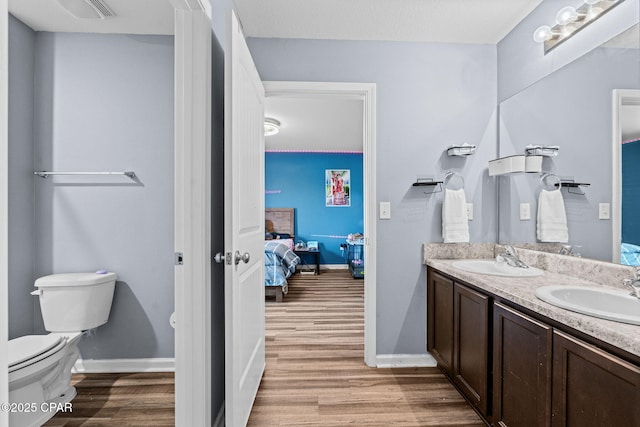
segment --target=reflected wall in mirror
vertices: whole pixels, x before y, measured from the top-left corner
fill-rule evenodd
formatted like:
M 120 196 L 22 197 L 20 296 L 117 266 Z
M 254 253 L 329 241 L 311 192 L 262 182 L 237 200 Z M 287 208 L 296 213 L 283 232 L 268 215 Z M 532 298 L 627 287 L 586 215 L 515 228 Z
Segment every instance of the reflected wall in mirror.
M 611 146 L 619 125 L 618 120 L 613 118 L 613 94 L 615 89 L 640 89 L 640 37 L 637 24 L 614 38 L 501 103 L 500 112 L 499 156 L 522 154 L 528 144 L 547 146 L 556 145 L 560 147 L 558 157 L 544 157 L 542 168 L 543 173 L 552 173 L 564 180 L 573 180 L 591 184 L 580 191 L 566 187 L 561 190 L 565 206 L 570 243 L 582 256 L 609 261 L 621 261 L 613 249 L 612 219 L 600 219 L 600 204 L 609 204 L 612 211 L 614 177 L 621 173 L 612 168 L 615 149 Z M 541 174 L 513 174 L 499 177 L 499 243 L 536 243 L 536 222 L 537 202 L 541 187 Z M 531 220 L 520 220 L 520 204 L 530 204 Z M 620 212 L 609 212 L 614 216 Z

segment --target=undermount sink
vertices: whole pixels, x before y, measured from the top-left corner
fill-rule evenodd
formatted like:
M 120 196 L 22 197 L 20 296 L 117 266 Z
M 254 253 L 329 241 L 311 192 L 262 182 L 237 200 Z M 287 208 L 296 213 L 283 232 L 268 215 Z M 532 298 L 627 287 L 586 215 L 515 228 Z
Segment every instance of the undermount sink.
M 569 286 L 543 286 L 535 290 L 536 297 L 546 302 L 561 308 L 599 318 L 636 325 L 640 325 L 640 299 L 630 295 L 628 291 L 622 290 L 588 288 Z
M 525 268 L 513 267 L 503 263 L 499 263 L 492 259 L 468 259 L 453 262 L 452 266 L 459 269 L 469 272 L 496 276 L 513 277 L 534 277 L 544 275 L 544 271 L 534 267 Z

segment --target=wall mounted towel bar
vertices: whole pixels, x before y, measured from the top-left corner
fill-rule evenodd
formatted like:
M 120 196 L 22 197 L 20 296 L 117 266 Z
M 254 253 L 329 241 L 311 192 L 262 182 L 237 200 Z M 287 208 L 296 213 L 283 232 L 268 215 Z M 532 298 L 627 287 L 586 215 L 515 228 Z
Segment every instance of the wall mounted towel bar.
M 434 190 L 430 192 L 425 192 L 425 194 L 429 194 L 436 193 L 442 191 L 442 187 L 443 181 L 435 181 L 434 179 L 430 178 L 419 178 L 411 185 L 415 187 L 430 186 L 435 186 Z
M 131 171 L 117 172 L 74 172 L 40 171 L 35 171 L 34 174 L 39 176 L 43 178 L 46 178 L 51 175 L 123 175 L 133 179 L 136 177 L 135 172 Z
M 585 195 L 585 194 L 584 190 L 581 190 L 580 187 L 587 187 L 591 185 L 588 183 L 584 183 L 565 180 L 563 180 L 559 183 L 554 185 L 557 187 L 564 188 L 566 188 L 568 193 L 583 195 Z

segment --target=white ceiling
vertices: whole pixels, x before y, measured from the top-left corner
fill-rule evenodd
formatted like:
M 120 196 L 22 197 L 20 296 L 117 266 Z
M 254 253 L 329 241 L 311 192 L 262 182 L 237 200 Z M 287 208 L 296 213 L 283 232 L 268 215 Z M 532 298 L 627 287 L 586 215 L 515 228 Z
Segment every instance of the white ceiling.
M 496 44 L 519 22 L 543 0 L 260 0 L 234 0 L 246 37 L 302 38 L 308 39 L 375 40 L 406 41 L 421 41 L 455 43 Z
M 280 133 L 265 138 L 265 150 L 304 151 L 362 151 L 363 137 L 363 101 L 327 95 L 315 97 L 267 97 L 265 101 L 265 116 L 280 121 Z
M 168 0 L 103 0 L 115 14 L 115 17 L 104 19 L 77 19 L 68 12 L 55 0 L 9 0 L 8 4 L 10 13 L 36 31 L 63 32 L 116 33 L 133 34 L 174 34 L 174 9 Z

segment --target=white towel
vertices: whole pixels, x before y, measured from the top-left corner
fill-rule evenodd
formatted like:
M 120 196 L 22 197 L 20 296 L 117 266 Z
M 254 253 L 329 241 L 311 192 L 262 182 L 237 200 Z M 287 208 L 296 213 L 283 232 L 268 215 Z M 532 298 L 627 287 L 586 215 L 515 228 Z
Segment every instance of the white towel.
M 537 237 L 540 242 L 549 242 L 568 243 L 568 229 L 565 208 L 562 194 L 560 190 L 555 190 L 549 191 L 542 189 L 539 194 L 537 217 Z
M 469 242 L 469 235 L 468 220 L 466 204 L 466 197 L 463 189 L 455 190 L 445 189 L 442 214 L 442 231 L 444 243 L 458 243 Z

